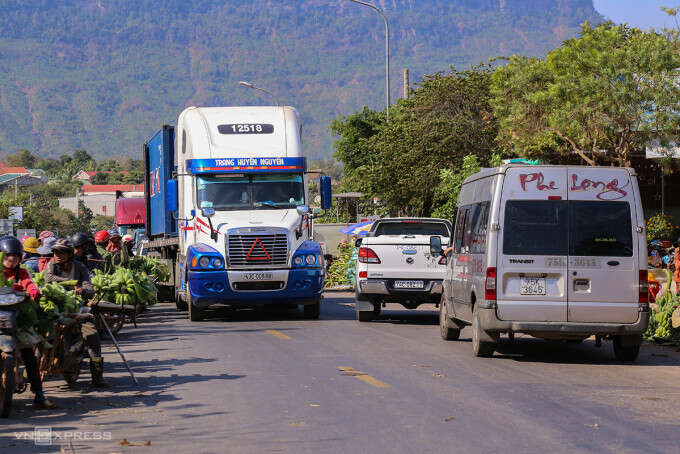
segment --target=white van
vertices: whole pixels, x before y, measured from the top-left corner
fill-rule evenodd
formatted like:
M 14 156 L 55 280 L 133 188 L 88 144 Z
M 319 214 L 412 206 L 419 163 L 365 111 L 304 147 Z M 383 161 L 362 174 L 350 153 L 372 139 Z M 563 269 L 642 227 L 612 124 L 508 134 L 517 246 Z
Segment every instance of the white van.
M 491 356 L 501 333 L 526 333 L 541 338 L 580 341 L 592 335 L 613 340 L 616 359 L 633 362 L 638 355 L 642 333 L 646 330 L 649 318 L 646 239 L 645 224 L 635 171 L 628 168 L 533 165 L 510 165 L 483 170 L 466 179 L 460 191 L 454 233 L 447 254 L 447 270 L 440 308 L 441 337 L 448 340 L 458 339 L 462 326 L 472 325 L 472 343 L 475 356 Z M 432 254 L 442 250 L 437 236 L 431 239 Z

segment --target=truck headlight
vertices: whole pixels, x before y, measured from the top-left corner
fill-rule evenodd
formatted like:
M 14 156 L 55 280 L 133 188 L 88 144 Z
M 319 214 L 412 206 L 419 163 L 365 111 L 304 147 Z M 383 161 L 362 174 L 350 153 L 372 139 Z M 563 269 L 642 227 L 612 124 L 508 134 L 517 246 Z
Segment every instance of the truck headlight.
M 217 268 L 221 268 L 223 264 L 223 263 L 222 259 L 218 258 L 215 258 L 213 261 L 213 267 Z
M 312 254 L 306 256 L 305 260 L 308 266 L 309 265 L 314 265 L 316 262 L 316 256 Z
M 304 261 L 304 260 L 303 256 L 296 256 L 293 261 L 294 264 L 298 266 L 299 266 L 303 265 Z
M 206 256 L 204 256 L 199 259 L 199 263 L 200 267 L 205 268 L 209 267 L 210 263 L 210 258 Z

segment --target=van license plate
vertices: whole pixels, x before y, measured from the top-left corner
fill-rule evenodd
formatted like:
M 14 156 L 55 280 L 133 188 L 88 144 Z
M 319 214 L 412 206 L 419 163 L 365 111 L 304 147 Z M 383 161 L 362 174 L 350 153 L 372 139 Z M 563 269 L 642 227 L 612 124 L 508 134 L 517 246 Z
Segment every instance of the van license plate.
M 244 275 L 244 279 L 250 281 L 271 280 L 273 279 L 273 273 L 248 273 Z
M 417 281 L 409 280 L 407 281 L 395 281 L 394 284 L 394 288 L 409 289 L 422 289 L 424 286 L 424 281 Z
M 520 295 L 546 295 L 546 289 L 545 278 L 531 278 L 521 277 L 520 284 Z

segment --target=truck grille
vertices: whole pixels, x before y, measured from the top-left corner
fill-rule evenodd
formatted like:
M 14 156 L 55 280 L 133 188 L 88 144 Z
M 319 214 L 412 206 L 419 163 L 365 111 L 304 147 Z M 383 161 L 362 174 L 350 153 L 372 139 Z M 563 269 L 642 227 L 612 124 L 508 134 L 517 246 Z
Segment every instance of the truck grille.
M 266 234 L 262 235 L 254 234 L 233 234 L 228 236 L 228 257 L 230 266 L 242 266 L 255 267 L 265 265 L 286 265 L 288 253 L 287 235 L 283 234 Z

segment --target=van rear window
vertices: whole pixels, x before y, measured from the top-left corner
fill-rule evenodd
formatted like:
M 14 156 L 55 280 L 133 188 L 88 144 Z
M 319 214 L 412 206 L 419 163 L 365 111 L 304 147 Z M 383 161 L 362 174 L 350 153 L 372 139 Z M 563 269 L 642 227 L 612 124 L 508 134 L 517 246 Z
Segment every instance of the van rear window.
M 626 202 L 598 201 L 530 201 L 512 200 L 506 202 L 503 241 L 503 254 L 508 255 L 540 255 L 629 257 L 633 256 L 633 246 L 630 205 Z
M 568 212 L 567 201 L 535 201 L 512 200 L 506 202 L 503 241 L 503 254 L 508 255 L 567 255 L 568 247 Z
M 633 244 L 630 206 L 629 202 L 604 201 L 570 201 L 570 255 L 577 256 L 592 256 L 633 257 Z
M 437 235 L 445 237 L 449 237 L 449 230 L 445 223 L 423 222 L 386 222 L 378 224 L 374 236 L 389 235 L 426 235 L 428 236 Z

